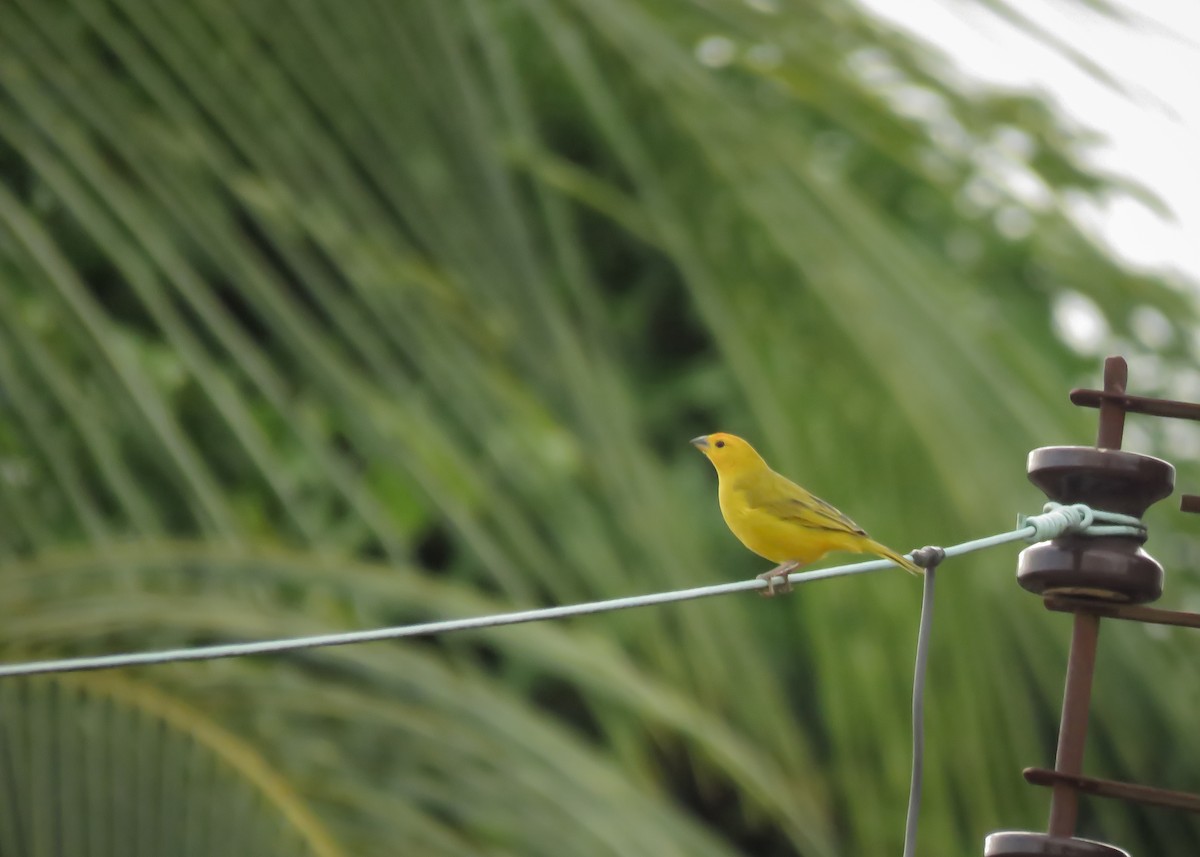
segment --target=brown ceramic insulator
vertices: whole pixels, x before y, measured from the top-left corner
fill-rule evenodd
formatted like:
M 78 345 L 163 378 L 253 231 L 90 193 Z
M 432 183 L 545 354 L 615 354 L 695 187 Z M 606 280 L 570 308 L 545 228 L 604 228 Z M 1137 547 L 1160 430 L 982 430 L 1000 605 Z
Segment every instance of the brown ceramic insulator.
M 985 840 L 984 857 L 1130 857 L 1129 853 L 1119 848 L 1090 840 L 1049 836 L 1045 834 L 1013 831 L 991 833 Z
M 1066 536 L 1027 548 L 1019 554 L 1017 575 L 1020 585 L 1034 594 L 1093 599 L 1135 604 L 1156 601 L 1163 593 L 1164 569 L 1131 538 L 1096 538 L 1080 536 Z
M 1018 583 L 1035 594 L 1066 595 L 1139 604 L 1157 599 L 1163 592 L 1163 568 L 1140 547 L 1143 537 L 1095 537 L 1068 535 L 1024 549 L 1018 560 Z M 1094 509 L 1141 517 L 1153 503 L 1169 495 L 1174 488 L 1174 469 L 1169 463 L 1153 457 L 1123 451 L 1082 447 L 1046 447 L 1030 452 L 1027 468 L 1030 481 L 1043 490 L 1049 499 L 1064 504 L 1085 503 Z
M 1058 446 L 1035 449 L 1028 455 L 1027 466 L 1028 478 L 1052 500 L 1064 504 L 1085 503 L 1095 509 L 1142 517 L 1151 504 L 1170 495 L 1174 487 L 1175 468 L 1166 461 L 1149 456 L 1120 450 L 1098 449 L 1091 447 Z

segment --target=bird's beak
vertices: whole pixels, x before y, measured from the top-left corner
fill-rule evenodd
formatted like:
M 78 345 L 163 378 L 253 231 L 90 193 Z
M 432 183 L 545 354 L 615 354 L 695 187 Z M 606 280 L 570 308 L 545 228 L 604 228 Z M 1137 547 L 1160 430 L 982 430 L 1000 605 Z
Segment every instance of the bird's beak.
M 709 447 L 708 436 L 699 436 L 691 440 L 690 443 L 703 451 Z

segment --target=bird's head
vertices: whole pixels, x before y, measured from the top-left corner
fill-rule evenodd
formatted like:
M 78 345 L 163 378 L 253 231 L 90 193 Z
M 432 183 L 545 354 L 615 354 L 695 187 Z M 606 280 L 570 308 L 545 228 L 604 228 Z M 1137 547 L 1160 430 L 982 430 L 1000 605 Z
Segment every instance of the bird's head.
M 766 467 L 765 462 L 748 442 L 738 436 L 723 432 L 719 432 L 694 438 L 690 442 L 700 450 L 713 464 L 719 473 L 739 473 L 758 467 Z

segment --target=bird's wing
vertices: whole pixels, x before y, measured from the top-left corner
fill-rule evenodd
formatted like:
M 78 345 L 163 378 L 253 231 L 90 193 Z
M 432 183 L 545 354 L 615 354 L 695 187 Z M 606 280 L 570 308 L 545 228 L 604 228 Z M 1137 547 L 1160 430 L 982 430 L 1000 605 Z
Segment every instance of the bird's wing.
M 798 523 L 811 528 L 866 535 L 865 531 L 838 509 L 777 473 L 772 472 L 770 478 L 746 489 L 746 499 L 749 506 L 783 519 L 794 520 Z

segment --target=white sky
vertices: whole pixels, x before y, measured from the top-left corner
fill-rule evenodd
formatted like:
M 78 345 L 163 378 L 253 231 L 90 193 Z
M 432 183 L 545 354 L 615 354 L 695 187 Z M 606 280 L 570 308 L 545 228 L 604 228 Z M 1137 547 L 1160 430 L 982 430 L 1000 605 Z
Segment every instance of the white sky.
M 967 76 L 1008 87 L 1038 90 L 1049 95 L 1063 113 L 1108 139 L 1090 151 L 1090 160 L 1105 171 L 1131 178 L 1160 196 L 1174 216 L 1168 221 L 1133 200 L 1120 196 L 1098 209 L 1076 211 L 1078 221 L 1133 265 L 1165 273 L 1173 271 L 1200 285 L 1200 6 L 1190 0 L 1141 0 L 1136 4 L 1113 1 L 1138 19 L 1131 23 L 1112 21 L 1081 8 L 1082 3 L 1039 0 L 1009 0 L 1008 5 L 1090 59 L 1124 86 L 1124 94 L 1100 82 L 1050 47 L 1044 47 L 973 0 L 859 0 L 877 15 L 931 43 L 949 55 Z

